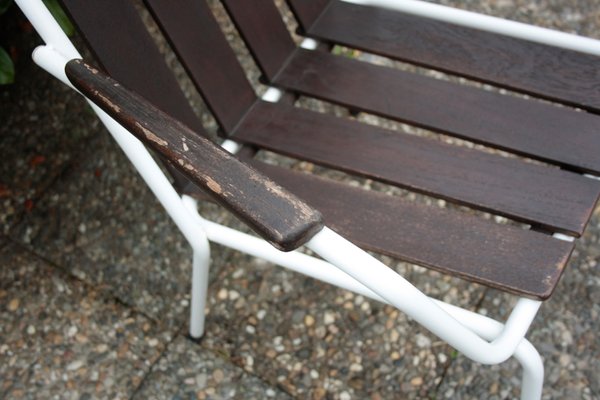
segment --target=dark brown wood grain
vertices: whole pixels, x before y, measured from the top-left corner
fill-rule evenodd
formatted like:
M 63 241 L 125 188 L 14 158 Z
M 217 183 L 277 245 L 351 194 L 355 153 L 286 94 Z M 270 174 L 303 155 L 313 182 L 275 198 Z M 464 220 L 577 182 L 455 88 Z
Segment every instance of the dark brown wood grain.
M 299 50 L 278 77 L 274 84 L 305 94 L 447 134 L 583 172 L 600 173 L 600 116 L 579 112 L 568 108 L 496 93 L 389 68 L 321 52 Z
M 428 194 L 522 221 L 554 231 L 580 235 L 591 215 L 600 191 L 600 182 L 556 168 L 528 163 L 516 158 L 508 158 L 462 147 L 450 145 L 433 140 L 395 132 L 341 118 L 283 105 L 261 102 L 254 107 L 233 135 L 237 139 L 290 156 L 383 181 L 412 190 Z
M 132 2 L 119 0 L 103 0 L 101 4 L 94 1 L 60 0 L 64 8 L 68 13 L 102 68 L 112 77 L 143 96 L 159 108 L 191 127 L 198 132 L 202 131 L 201 121 L 197 118 L 176 80 L 139 16 Z
M 63 7 L 69 14 L 73 22 L 101 67 L 113 77 L 143 96 L 155 105 L 200 133 L 204 132 L 200 119 L 195 114 L 172 73 L 141 20 L 132 2 L 113 0 L 103 1 L 101 5 L 91 1 L 61 0 Z M 179 191 L 190 183 L 184 176 L 167 163 L 167 168 L 174 180 L 175 186 Z
M 355 5 L 333 0 L 308 31 L 309 36 L 338 43 L 412 63 L 464 76 L 572 105 L 596 112 L 600 112 L 600 57 L 585 54 L 517 39 L 379 8 Z
M 300 25 L 301 29 L 305 32 L 309 30 L 312 25 L 330 2 L 330 0 L 286 0 Z
M 543 234 L 510 226 L 496 224 L 459 211 L 439 208 L 406 201 L 396 197 L 355 188 L 341 183 L 260 163 L 254 162 L 255 167 L 305 199 L 312 206 L 320 210 L 324 217 L 326 224 L 361 247 L 457 276 L 508 292 L 540 299 L 547 299 L 554 289 L 564 269 L 573 247 L 572 243 L 564 242 Z
M 267 1 L 251 2 L 243 0 L 221 0 L 228 12 L 258 65 L 268 81 L 271 81 L 283 66 L 296 47 L 273 1 Z
M 323 227 L 321 215 L 277 184 L 241 162 L 229 153 L 207 139 L 196 134 L 186 126 L 154 107 L 138 95 L 127 90 L 114 80 L 104 75 L 96 69 L 80 60 L 72 60 L 67 64 L 66 71 L 68 77 L 74 86 L 141 140 L 164 156 L 182 171 L 189 178 L 268 241 L 278 248 L 287 251 L 297 248 L 307 241 Z
M 229 134 L 255 100 L 256 96 L 245 75 L 236 57 L 219 27 L 205 1 L 187 0 L 180 0 L 175 7 L 172 1 L 164 0 L 144 0 L 155 17 L 165 36 L 169 41 L 189 75 L 213 113 L 224 133 Z

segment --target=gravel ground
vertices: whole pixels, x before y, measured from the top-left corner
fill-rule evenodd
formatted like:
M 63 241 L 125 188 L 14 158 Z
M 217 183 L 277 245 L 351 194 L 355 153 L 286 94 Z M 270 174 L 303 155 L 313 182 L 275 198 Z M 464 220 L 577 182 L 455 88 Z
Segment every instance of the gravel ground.
M 19 56 L 17 83 L 0 89 L 0 227 L 0 398 L 200 398 L 278 398 L 355 399 L 427 398 L 500 399 L 517 397 L 521 370 L 515 361 L 488 368 L 471 362 L 392 308 L 220 247 L 213 245 L 206 335 L 199 343 L 186 337 L 192 255 L 185 241 L 122 154 L 80 99 L 33 65 L 27 56 L 38 39 L 21 28 L 18 35 L 10 38 Z M 600 215 L 597 210 L 554 296 L 543 307 L 528 336 L 544 357 L 546 369 L 545 399 L 600 398 L 600 341 L 596 333 L 600 327 L 599 258 Z M 444 3 L 600 38 L 600 8 L 596 1 L 557 0 L 529 1 L 512 0 L 456 1 Z M 418 267 L 382 259 L 431 295 L 497 318 L 505 318 L 515 298 Z M 201 204 L 202 214 L 235 227 L 240 224 L 213 204 Z M 197 94 L 190 91 L 188 95 L 204 122 L 214 131 L 214 123 Z M 346 110 L 303 99 L 303 105 L 344 115 Z M 256 85 L 258 74 L 244 49 L 235 45 Z M 402 125 L 362 115 L 367 120 L 393 129 L 410 130 Z M 261 157 L 304 169 L 312 167 L 262 153 Z M 180 67 L 162 43 L 167 58 L 187 86 Z M 214 7 L 222 23 L 227 23 L 221 7 Z M 234 44 L 238 39 L 230 26 L 226 31 Z
M 113 297 L 61 271 L 17 244 L 8 244 L 0 254 L 4 267 L 0 269 L 1 295 L 3 308 L 0 314 L 0 333 L 2 340 L 0 347 L 0 396 L 7 398 L 60 398 L 65 394 L 67 398 L 128 397 L 134 392 L 171 339 L 171 334 L 149 318 L 120 303 Z

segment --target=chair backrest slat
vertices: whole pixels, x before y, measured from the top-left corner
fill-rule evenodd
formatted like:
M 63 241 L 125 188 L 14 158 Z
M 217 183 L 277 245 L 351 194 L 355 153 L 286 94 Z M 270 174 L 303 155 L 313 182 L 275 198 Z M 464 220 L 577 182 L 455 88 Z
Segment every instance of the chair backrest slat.
M 179 0 L 175 3 L 168 0 L 144 0 L 157 21 L 193 82 L 201 93 L 221 127 L 226 134 L 230 133 L 245 114 L 256 99 L 255 93 L 247 79 L 243 70 L 214 17 L 205 0 Z
M 313 24 L 325 9 L 331 0 L 287 0 L 288 5 L 296 17 L 300 26 L 304 32 L 308 32 Z
M 172 73 L 148 32 L 132 2 L 120 0 L 104 0 L 100 2 L 73 0 L 62 0 L 63 5 L 102 67 L 114 78 L 146 98 L 158 107 L 186 124 L 197 132 L 204 132 L 200 119 L 196 116 Z
M 286 0 L 289 6 L 299 23 L 301 28 L 304 32 L 308 32 L 310 28 L 331 0 Z
M 296 47 L 276 6 L 273 1 L 261 1 L 255 2 L 236 0 L 222 0 L 235 25 L 249 48 L 256 62 L 268 81 L 272 81 L 277 73 L 283 66 Z

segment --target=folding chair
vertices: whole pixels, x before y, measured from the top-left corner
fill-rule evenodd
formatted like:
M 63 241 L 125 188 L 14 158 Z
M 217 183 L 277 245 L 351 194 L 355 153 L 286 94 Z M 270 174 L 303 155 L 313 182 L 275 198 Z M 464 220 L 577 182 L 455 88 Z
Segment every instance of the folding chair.
M 498 364 L 514 355 L 523 367 L 522 399 L 541 398 L 544 369 L 538 352 L 524 337 L 542 302 L 552 294 L 573 250 L 573 240 L 581 235 L 599 197 L 600 108 L 599 41 L 413 0 L 390 1 L 287 0 L 306 39 L 297 47 L 273 2 L 222 1 L 270 87 L 259 99 L 204 0 L 144 1 L 219 124 L 224 150 L 204 137 L 205 133 L 131 3 L 117 0 L 99 2 L 63 0 L 63 4 L 97 59 L 100 67 L 84 62 L 40 0 L 16 0 L 46 44 L 33 52 L 35 62 L 66 84 L 80 90 L 194 249 L 190 333 L 194 337 L 203 336 L 210 240 L 394 306 L 471 359 L 484 364 Z M 518 295 L 518 303 L 504 323 L 431 298 L 368 253 L 367 249 Z M 251 159 L 259 148 L 383 182 L 517 222 L 503 225 L 481 218 L 461 208 L 429 206 Z M 391 132 L 353 119 L 318 113 L 293 105 L 298 94 L 345 106 L 355 113 L 370 113 L 487 146 L 492 152 L 446 144 L 431 138 Z M 334 45 L 342 45 L 529 95 L 517 96 L 334 55 L 328 50 Z M 263 240 L 204 219 L 198 214 L 194 195 L 211 197 L 249 225 Z M 176 172 L 174 188 L 143 144 L 155 150 Z M 296 250 L 303 246 L 315 252 L 321 259 Z

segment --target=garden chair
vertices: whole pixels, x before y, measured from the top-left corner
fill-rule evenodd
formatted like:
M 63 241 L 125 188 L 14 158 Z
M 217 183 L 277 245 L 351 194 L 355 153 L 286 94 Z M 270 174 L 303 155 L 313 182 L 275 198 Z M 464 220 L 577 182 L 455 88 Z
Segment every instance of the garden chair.
M 199 337 L 203 334 L 210 240 L 395 306 L 474 361 L 494 365 L 514 356 L 523 366 L 522 399 L 540 398 L 544 372 L 539 354 L 524 337 L 542 302 L 552 294 L 572 252 L 575 238 L 581 236 L 598 199 L 600 166 L 600 70 L 598 41 L 413 0 L 393 1 L 288 0 L 305 40 L 297 47 L 273 2 L 222 0 L 270 89 L 259 99 L 204 0 L 144 1 L 218 122 L 223 139 L 222 148 L 206 138 L 204 131 L 131 2 L 117 0 L 91 1 L 63 0 L 63 5 L 97 59 L 86 63 L 39 0 L 16 0 L 46 44 L 33 52 L 35 62 L 85 97 L 193 247 L 193 264 L 190 336 Z M 505 323 L 430 298 L 364 250 L 377 252 L 514 294 L 520 298 Z M 443 208 L 418 203 L 254 160 L 258 148 L 358 175 L 464 206 Z M 294 97 L 300 94 L 348 107 L 352 113 L 366 112 L 477 143 L 500 152 L 443 143 L 432 138 L 392 132 L 348 118 L 318 113 L 294 106 Z M 482 82 L 528 96 L 518 96 L 373 64 L 330 53 L 332 45 L 341 45 Z M 209 221 L 198 215 L 195 198 L 208 196 L 235 214 L 263 239 Z M 176 173 L 174 187 L 143 145 L 154 149 Z M 465 207 L 517 222 L 501 223 L 472 214 Z M 296 250 L 304 246 L 321 257 L 314 257 Z

